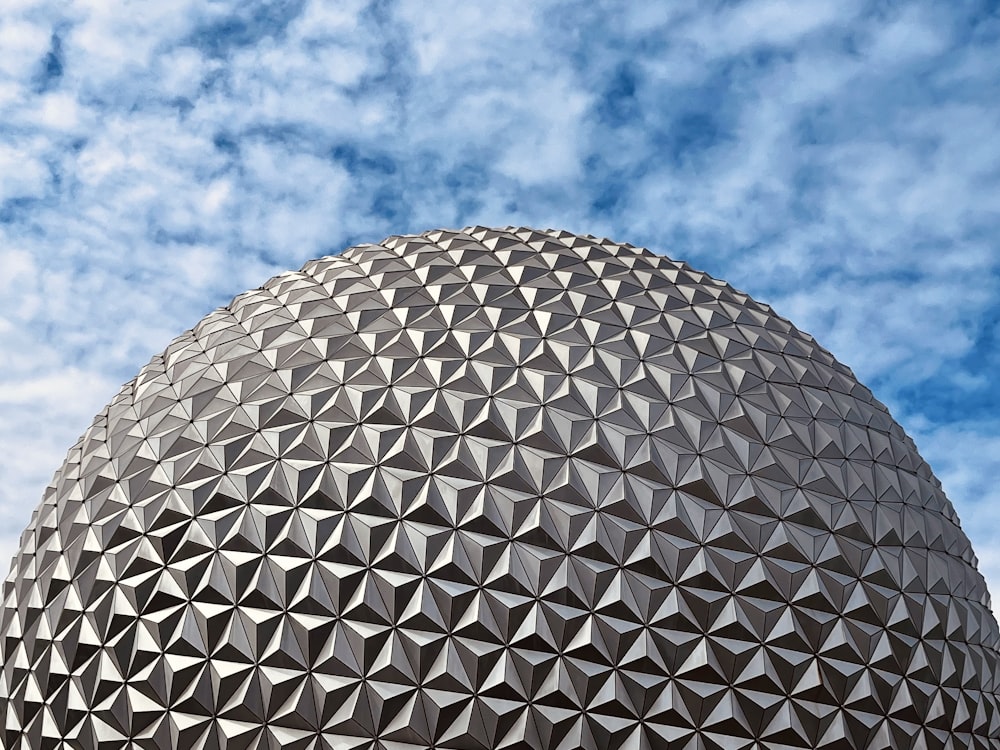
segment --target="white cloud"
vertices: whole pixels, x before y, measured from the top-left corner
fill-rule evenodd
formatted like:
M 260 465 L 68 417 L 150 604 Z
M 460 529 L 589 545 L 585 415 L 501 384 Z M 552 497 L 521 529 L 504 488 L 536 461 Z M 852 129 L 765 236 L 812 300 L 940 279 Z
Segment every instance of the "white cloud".
M 41 59 L 49 49 L 51 32 L 45 25 L 28 21 L 10 13 L 0 20 L 0 73 L 17 81 L 26 81 L 34 75 Z
M 437 73 L 466 75 L 470 69 L 480 69 L 484 66 L 516 66 L 524 60 L 514 55 L 497 55 L 498 43 L 506 49 L 537 39 L 537 4 L 523 0 L 493 5 L 484 5 L 456 0 L 440 0 L 430 3 L 420 0 L 402 0 L 396 10 L 396 15 L 406 24 L 412 35 L 412 46 L 417 56 L 417 71 L 423 75 Z
M 28 198 L 39 197 L 44 194 L 49 176 L 48 171 L 36 152 L 27 144 L 20 147 L 0 143 L 0 175 L 4 175 L 0 182 L 0 202 L 14 198 Z
M 165 97 L 186 97 L 197 98 L 200 87 L 208 73 L 221 69 L 221 63 L 209 60 L 196 48 L 185 46 L 171 49 L 156 57 L 155 64 L 159 92 Z
M 762 45 L 794 45 L 809 35 L 835 25 L 843 28 L 859 10 L 857 2 L 841 0 L 816 0 L 807 4 L 790 0 L 750 0 L 742 3 L 724 6 L 719 12 L 699 15 L 685 31 L 687 37 L 699 43 L 711 54 L 733 54 Z
M 877 28 L 870 37 L 870 45 L 865 51 L 871 63 L 887 66 L 904 66 L 917 60 L 934 56 L 946 50 L 951 40 L 947 16 L 934 18 L 926 6 L 916 5 L 903 6 L 899 13 L 889 22 Z
M 365 11 L 366 0 L 346 0 L 333 4 L 320 0 L 308 0 L 298 17 L 289 25 L 289 32 L 293 38 L 310 44 L 327 42 L 342 43 L 344 37 L 364 35 L 365 29 L 360 26 L 360 16 Z
M 38 103 L 38 119 L 40 124 L 48 128 L 59 131 L 71 131 L 79 124 L 79 114 L 76 97 L 64 93 L 54 92 L 43 95 Z
M 590 100 L 589 96 L 570 82 L 558 79 L 542 80 L 540 76 L 528 95 L 517 98 L 495 93 L 486 100 L 470 97 L 462 102 L 471 109 L 466 115 L 471 127 L 473 120 L 480 118 L 479 122 L 504 122 L 505 126 L 500 141 L 503 145 L 503 153 L 496 164 L 500 172 L 529 186 L 577 180 L 581 170 L 580 133 L 583 117 Z M 457 130 L 453 122 L 448 130 Z
M 67 10 L 67 19 L 73 24 L 66 45 L 66 67 L 75 84 L 85 91 L 100 91 L 104 85 L 131 81 L 137 83 L 144 80 L 144 73 L 153 63 L 165 44 L 183 38 L 201 19 L 204 4 L 195 0 L 179 0 L 169 3 L 144 5 L 139 13 L 128 0 L 76 0 Z

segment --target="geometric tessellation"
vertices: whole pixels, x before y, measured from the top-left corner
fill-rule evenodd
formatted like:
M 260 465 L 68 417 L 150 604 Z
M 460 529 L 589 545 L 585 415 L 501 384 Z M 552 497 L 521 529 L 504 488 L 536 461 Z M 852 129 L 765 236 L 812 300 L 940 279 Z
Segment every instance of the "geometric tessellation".
M 882 404 L 813 339 L 746 295 L 686 265 L 626 244 L 558 231 L 474 228 L 391 238 L 309 263 L 238 297 L 176 340 L 123 388 L 75 445 L 36 509 L 4 586 L 0 622 L 0 749 L 250 749 L 661 750 L 824 748 L 835 750 L 997 749 L 1000 745 L 998 629 L 971 546 L 937 480 Z

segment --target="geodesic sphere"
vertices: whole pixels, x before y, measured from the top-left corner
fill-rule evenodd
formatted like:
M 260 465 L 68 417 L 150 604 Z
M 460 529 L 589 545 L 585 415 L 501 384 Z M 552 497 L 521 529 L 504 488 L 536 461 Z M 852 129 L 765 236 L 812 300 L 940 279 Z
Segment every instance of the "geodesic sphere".
M 3 592 L 0 647 L 0 745 L 7 750 L 66 748 L 285 748 L 629 749 L 698 748 L 999 748 L 998 631 L 972 551 L 939 484 L 899 426 L 845 366 L 769 309 L 721 282 L 642 249 L 562 232 L 472 228 L 393 238 L 309 263 L 235 299 L 179 338 L 126 385 L 70 452 L 29 525 Z

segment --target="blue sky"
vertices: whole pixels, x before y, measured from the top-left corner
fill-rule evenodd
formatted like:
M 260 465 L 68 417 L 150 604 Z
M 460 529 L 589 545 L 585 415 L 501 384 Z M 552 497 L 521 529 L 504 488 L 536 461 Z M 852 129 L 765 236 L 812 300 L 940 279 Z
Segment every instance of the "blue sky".
M 241 291 L 308 259 L 392 234 L 471 224 L 552 226 L 631 242 L 682 259 L 768 302 L 850 365 L 914 437 L 957 507 L 995 593 L 1000 595 L 1000 352 L 1000 17 L 996 3 L 969 1 L 753 0 L 742 2 L 504 2 L 499 10 L 473 2 L 181 0 L 136 8 L 126 2 L 6 0 L 0 22 L 0 552 L 7 556 L 66 450 L 123 383 L 176 335 Z

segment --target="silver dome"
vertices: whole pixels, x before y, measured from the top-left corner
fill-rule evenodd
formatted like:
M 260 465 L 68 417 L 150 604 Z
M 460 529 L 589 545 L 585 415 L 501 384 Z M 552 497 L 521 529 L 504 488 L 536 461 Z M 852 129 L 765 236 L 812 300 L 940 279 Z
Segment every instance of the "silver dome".
M 72 449 L 32 519 L 4 587 L 0 631 L 0 748 L 423 749 L 962 748 L 1000 748 L 998 628 L 971 547 L 935 477 L 902 430 L 846 367 L 767 307 L 700 272 L 633 246 L 558 231 L 474 228 L 393 238 L 315 261 L 240 296 L 179 338 L 129 382 Z

